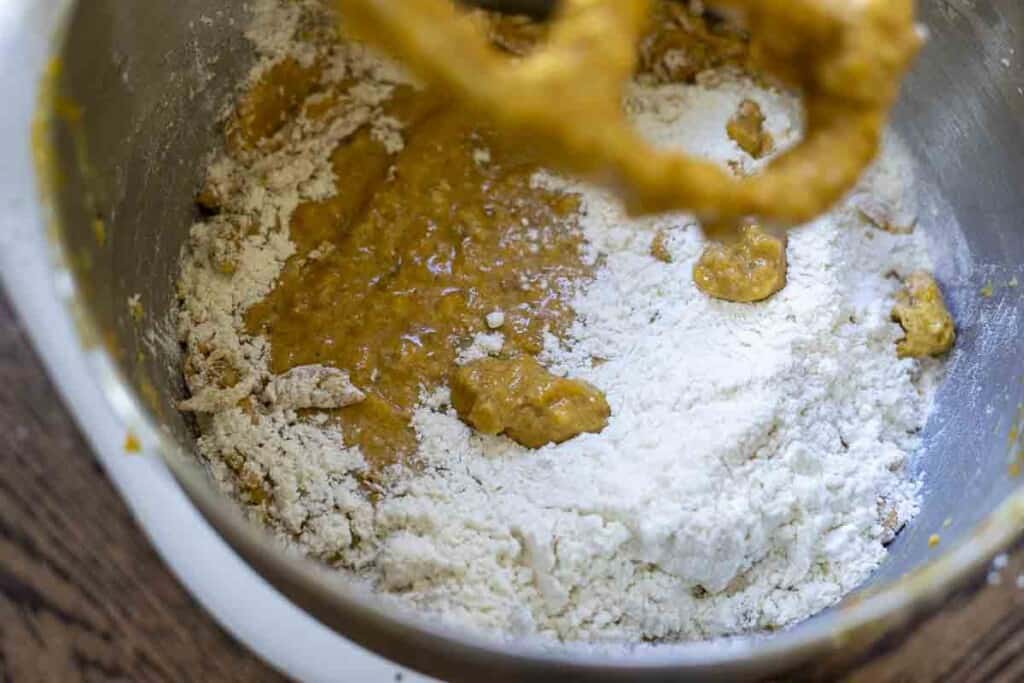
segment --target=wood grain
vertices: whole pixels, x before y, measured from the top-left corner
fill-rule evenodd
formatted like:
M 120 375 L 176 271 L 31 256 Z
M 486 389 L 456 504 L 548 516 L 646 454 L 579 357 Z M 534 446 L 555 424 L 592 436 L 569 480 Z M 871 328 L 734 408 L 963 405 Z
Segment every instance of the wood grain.
M 0 452 L 4 457 L 0 476 L 0 677 L 4 681 L 277 681 L 281 678 L 229 638 L 189 597 L 155 555 L 89 451 L 56 396 L 5 301 L 0 296 Z M 954 597 L 942 612 L 919 625 L 907 640 L 885 642 L 870 661 L 844 677 L 851 683 L 938 681 L 1024 681 L 1024 590 L 1017 587 L 1017 576 L 1024 576 L 1024 550 L 1018 549 L 1001 572 L 999 585 L 981 584 Z
M 979 577 L 978 584 L 951 598 L 939 613 L 919 625 L 906 640 L 884 644 L 871 660 L 847 677 L 848 683 L 873 683 L 877 681 L 950 681 L 969 683 L 1024 680 L 1024 590 L 1018 584 L 1024 585 L 1024 547 L 1019 546 L 1009 555 L 1006 567 L 989 571 L 998 584 L 989 584 L 988 577 Z
M 95 461 L 56 396 L 5 301 L 0 301 L 0 451 L 4 460 L 0 476 L 0 676 L 5 681 L 275 681 L 281 678 L 229 638 L 189 597 L 156 556 Z

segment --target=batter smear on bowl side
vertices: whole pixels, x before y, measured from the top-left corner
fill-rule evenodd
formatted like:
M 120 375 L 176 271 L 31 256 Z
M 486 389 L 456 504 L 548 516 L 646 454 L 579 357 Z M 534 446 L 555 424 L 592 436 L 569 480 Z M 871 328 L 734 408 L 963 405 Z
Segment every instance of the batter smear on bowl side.
M 911 229 L 887 230 L 877 216 L 900 214 L 900 224 L 913 226 L 909 163 L 894 140 L 851 196 L 826 215 L 783 236 L 751 224 L 735 242 L 710 243 L 692 216 L 677 213 L 632 220 L 610 193 L 545 168 L 543 151 L 498 130 L 359 43 L 338 40 L 335 20 L 318 3 L 263 0 L 248 34 L 261 57 L 225 123 L 225 149 L 211 160 L 197 200 L 204 217 L 193 226 L 177 287 L 188 393 L 180 407 L 196 416 L 200 454 L 221 487 L 281 540 L 388 597 L 452 623 L 504 634 L 570 641 L 677 641 L 768 630 L 790 625 L 838 601 L 869 576 L 885 557 L 885 545 L 917 511 L 919 486 L 905 468 L 926 419 L 941 357 L 954 339 L 953 326 L 933 279 L 923 237 Z M 699 155 L 738 175 L 754 174 L 799 140 L 804 126 L 798 100 L 748 73 L 742 33 L 674 3 L 662 8 L 622 104 L 634 126 L 650 143 Z M 524 20 L 482 16 L 495 43 L 511 55 L 528 53 L 544 30 Z

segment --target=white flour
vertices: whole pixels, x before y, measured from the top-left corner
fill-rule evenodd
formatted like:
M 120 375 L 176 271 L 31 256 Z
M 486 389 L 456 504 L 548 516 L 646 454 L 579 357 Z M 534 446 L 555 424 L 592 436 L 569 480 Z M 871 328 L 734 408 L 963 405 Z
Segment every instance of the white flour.
M 415 478 L 378 508 L 378 521 L 387 534 L 380 563 L 386 587 L 427 608 L 494 628 L 516 628 L 567 639 L 699 638 L 786 625 L 824 608 L 865 579 L 884 557 L 883 543 L 916 511 L 916 487 L 901 471 L 929 405 L 915 384 L 916 363 L 896 359 L 892 346 L 901 333 L 888 319 L 895 283 L 884 275 L 927 264 L 918 240 L 871 230 L 848 208 L 791 234 L 789 284 L 776 298 L 755 306 L 713 301 L 696 290 L 690 273 L 703 245 L 698 229 L 684 216 L 628 221 L 609 198 L 584 186 L 570 185 L 585 195 L 583 227 L 591 249 L 606 259 L 596 281 L 573 302 L 579 319 L 564 345 L 551 338 L 544 358 L 552 368 L 588 380 L 606 392 L 613 416 L 604 432 L 532 452 L 501 438 L 476 435 L 445 408 L 443 394 L 416 415 L 422 457 L 438 471 Z M 711 87 L 637 87 L 629 103 L 637 124 L 653 140 L 677 144 L 723 162 L 740 157 L 723 126 L 745 95 L 759 99 L 776 140 L 793 141 L 792 102 L 735 82 Z M 671 265 L 652 259 L 648 250 L 657 230 L 670 230 Z M 560 180 L 542 175 L 537 183 L 559 186 Z
M 415 416 L 423 468 L 388 472 L 390 490 L 372 505 L 353 476 L 366 465 L 357 450 L 342 448 L 340 435 L 321 420 L 299 418 L 293 406 L 354 397 L 346 376 L 325 399 L 268 373 L 266 342 L 243 334 L 243 310 L 268 291 L 293 247 L 280 228 L 299 200 L 323 196 L 329 143 L 373 118 L 374 96 L 356 104 L 319 146 L 293 139 L 269 160 L 215 165 L 215 175 L 241 200 L 228 214 L 247 217 L 259 230 L 242 242 L 238 270 L 230 275 L 214 272 L 210 254 L 223 246 L 216 221 L 198 225 L 183 272 L 181 334 L 191 350 L 210 347 L 189 387 L 212 414 L 202 416 L 200 448 L 217 480 L 287 542 L 445 620 L 511 634 L 591 641 L 705 638 L 784 626 L 813 614 L 861 583 L 885 557 L 884 543 L 917 511 L 917 486 L 903 471 L 927 414 L 931 394 L 918 362 L 896 359 L 895 344 L 902 332 L 888 317 L 897 281 L 886 276 L 928 265 L 919 237 L 883 233 L 846 206 L 790 235 L 788 285 L 761 305 L 733 304 L 707 299 L 693 284 L 691 270 L 703 246 L 699 229 L 684 215 L 629 221 L 603 192 L 540 173 L 535 182 L 581 192 L 588 257 L 601 264 L 595 280 L 573 302 L 578 318 L 566 340 L 549 339 L 541 359 L 551 368 L 589 381 L 605 392 L 613 413 L 606 430 L 532 452 L 504 438 L 477 435 L 455 417 L 443 389 L 427 397 Z M 648 137 L 751 170 L 759 167 L 725 136 L 725 124 L 745 96 L 758 100 L 780 149 L 795 141 L 800 126 L 794 101 L 733 78 L 707 85 L 634 86 L 626 102 L 635 122 Z M 215 353 L 242 367 L 246 393 L 263 398 L 258 419 L 235 406 L 237 395 L 220 396 L 202 378 Z M 460 358 L 464 361 L 500 350 L 501 330 L 479 336 Z M 657 261 L 648 251 L 657 232 L 667 232 L 672 263 Z M 888 185 L 901 176 L 886 164 L 901 164 L 898 153 L 869 178 Z M 375 128 L 393 136 L 392 121 Z

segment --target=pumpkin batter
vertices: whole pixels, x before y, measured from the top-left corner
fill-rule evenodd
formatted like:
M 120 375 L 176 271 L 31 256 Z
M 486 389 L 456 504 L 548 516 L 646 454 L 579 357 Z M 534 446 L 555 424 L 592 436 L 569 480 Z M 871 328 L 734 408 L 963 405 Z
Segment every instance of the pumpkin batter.
M 549 443 L 561 443 L 583 432 L 599 432 L 607 425 L 610 409 L 602 393 L 586 382 L 558 377 L 547 371 L 533 357 L 522 356 L 512 359 L 484 358 L 470 363 L 458 369 L 452 377 L 451 390 L 452 403 L 461 418 L 482 433 L 495 435 L 503 433 L 524 446 L 538 448 Z
M 731 244 L 712 244 L 707 247 L 694 268 L 694 281 L 700 290 L 712 297 L 734 302 L 754 302 L 764 300 L 782 289 L 786 282 L 786 246 L 784 240 L 765 232 L 756 225 L 742 227 L 739 241 Z
M 401 88 L 385 107 L 385 114 L 403 122 L 404 148 L 394 156 L 365 128 L 336 149 L 331 159 L 339 185 L 337 194 L 325 201 L 300 205 L 292 217 L 291 237 L 298 247 L 270 295 L 247 312 L 249 332 L 268 337 L 272 350 L 271 371 L 279 374 L 300 366 L 325 365 L 348 371 L 353 384 L 367 395 L 361 402 L 333 411 L 350 445 L 358 445 L 369 461 L 382 466 L 412 452 L 417 442 L 409 421 L 423 391 L 446 384 L 459 352 L 476 333 L 488 331 L 488 315 L 502 311 L 505 347 L 510 353 L 533 354 L 541 349 L 543 332 L 560 333 L 573 318 L 565 298 L 591 270 L 581 259 L 576 196 L 530 188 L 529 179 L 538 166 L 530 151 L 492 133 L 433 93 Z M 531 434 L 531 442 L 567 439 L 564 424 L 549 437 Z M 268 106 L 290 100 L 276 95 Z
M 905 278 L 905 288 L 897 294 L 897 301 L 892 313 L 893 319 L 901 324 L 905 332 L 905 338 L 897 343 L 897 352 L 900 357 L 909 357 L 918 358 L 941 355 L 949 350 L 954 344 L 956 335 L 954 322 L 947 309 L 941 292 L 934 278 L 929 273 L 918 271 Z
M 315 87 L 321 74 L 317 66 L 303 66 L 296 58 L 288 57 L 271 67 L 264 75 L 239 101 L 227 129 L 228 144 L 236 151 L 246 151 L 252 149 L 260 142 L 269 138 L 285 124 Z
M 727 123 L 727 132 L 730 138 L 738 144 L 744 151 L 755 159 L 759 159 L 770 153 L 774 147 L 774 142 L 770 133 L 765 130 L 765 117 L 759 105 L 752 100 L 747 99 L 742 102 L 739 109 L 732 119 Z

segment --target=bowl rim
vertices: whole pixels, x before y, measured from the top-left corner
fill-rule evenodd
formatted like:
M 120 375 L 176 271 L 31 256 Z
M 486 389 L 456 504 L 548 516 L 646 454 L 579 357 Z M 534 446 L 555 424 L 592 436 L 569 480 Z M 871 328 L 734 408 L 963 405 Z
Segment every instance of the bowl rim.
M 335 627 L 347 623 L 346 635 L 399 661 L 434 674 L 466 675 L 456 664 L 493 672 L 578 675 L 582 673 L 626 679 L 672 675 L 699 678 L 712 674 L 743 677 L 774 671 L 844 650 L 861 650 L 909 621 L 984 567 L 991 556 L 1011 543 L 1024 525 L 1024 490 L 1018 487 L 962 541 L 940 551 L 932 561 L 828 613 L 770 637 L 743 637 L 721 642 L 692 642 L 647 649 L 639 657 L 575 646 L 555 649 L 538 644 L 496 640 L 431 623 L 427 617 L 397 611 L 385 612 L 380 602 L 340 582 L 314 562 L 282 553 L 266 535 L 242 520 L 241 512 L 194 472 L 164 454 L 185 450 L 159 428 L 103 347 L 88 343 L 97 328 L 69 267 L 54 201 L 36 174 L 48 172 L 35 166 L 30 134 L 33 124 L 51 119 L 48 111 L 36 109 L 39 79 L 71 16 L 76 0 L 10 0 L 0 15 L 0 58 L 27 66 L 0 74 L 0 88 L 18 96 L 0 116 L 0 127 L 21 137 L 4 141 L 7 162 L 0 170 L 0 199 L 8 209 L 0 220 L 10 241 L 0 251 L 4 285 L 52 379 L 152 542 L 194 595 L 238 637 L 290 674 L 306 675 L 289 664 L 287 652 L 275 651 L 273 634 L 254 635 L 225 612 L 231 607 L 213 598 L 201 575 L 187 567 L 188 559 L 173 554 L 180 549 L 166 539 L 169 529 L 141 499 L 155 495 L 132 488 L 142 483 L 138 473 L 126 474 L 118 461 L 125 460 L 118 439 L 131 432 L 142 443 L 149 486 L 163 486 L 163 495 L 185 504 L 184 491 L 193 503 L 190 522 L 204 524 L 196 509 L 277 588 Z M 209 525 L 202 533 L 215 534 Z

